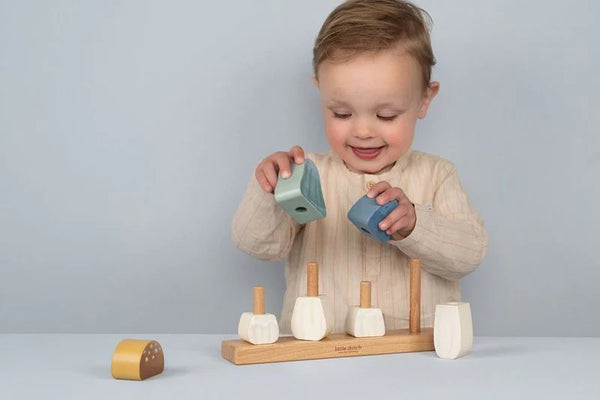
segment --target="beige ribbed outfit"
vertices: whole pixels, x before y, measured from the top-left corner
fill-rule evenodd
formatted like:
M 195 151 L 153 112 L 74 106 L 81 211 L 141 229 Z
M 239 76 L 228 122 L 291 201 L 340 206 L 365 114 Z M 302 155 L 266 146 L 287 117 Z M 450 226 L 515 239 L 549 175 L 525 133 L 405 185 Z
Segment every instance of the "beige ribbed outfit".
M 372 307 L 382 308 L 386 329 L 408 328 L 409 310 L 409 258 L 419 258 L 421 262 L 421 326 L 432 326 L 435 304 L 461 300 L 459 279 L 475 269 L 481 262 L 487 250 L 487 237 L 482 220 L 470 203 L 460 184 L 455 167 L 449 161 L 422 152 L 410 151 L 395 163 L 391 170 L 377 175 L 355 173 L 349 170 L 335 153 L 306 155 L 318 167 L 327 213 L 326 218 L 299 225 L 276 204 L 273 194 L 265 193 L 253 177 L 233 218 L 232 237 L 234 244 L 249 255 L 264 260 L 286 259 L 285 267 L 286 289 L 279 323 L 282 333 L 290 333 L 291 315 L 297 296 L 306 296 L 306 264 L 315 260 L 319 266 L 319 291 L 331 299 L 335 308 L 335 332 L 343 332 L 348 306 L 359 305 L 360 283 L 364 279 L 372 282 Z M 381 243 L 360 232 L 346 217 L 352 205 L 367 192 L 371 185 L 382 180 L 388 181 L 392 186 L 401 188 L 415 206 L 417 220 L 413 232 L 403 240 Z

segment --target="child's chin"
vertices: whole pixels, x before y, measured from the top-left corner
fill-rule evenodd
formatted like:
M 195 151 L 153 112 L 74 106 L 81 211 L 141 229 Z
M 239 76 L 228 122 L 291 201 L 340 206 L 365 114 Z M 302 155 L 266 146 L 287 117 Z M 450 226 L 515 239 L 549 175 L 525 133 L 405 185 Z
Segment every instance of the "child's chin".
M 375 174 L 389 170 L 392 166 L 386 166 L 380 162 L 376 162 L 372 161 L 368 162 L 362 161 L 364 162 L 346 162 L 346 165 L 353 171 L 358 173 L 369 174 Z

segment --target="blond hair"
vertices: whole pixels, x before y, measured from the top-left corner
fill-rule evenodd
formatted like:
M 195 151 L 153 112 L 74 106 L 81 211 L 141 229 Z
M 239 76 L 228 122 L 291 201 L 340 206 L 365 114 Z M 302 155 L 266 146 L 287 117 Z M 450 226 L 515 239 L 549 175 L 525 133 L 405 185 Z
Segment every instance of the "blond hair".
M 318 79 L 318 69 L 321 63 L 327 60 L 336 61 L 346 61 L 359 54 L 387 50 L 399 44 L 403 46 L 406 51 L 417 60 L 421 68 L 424 89 L 429 86 L 431 77 L 431 70 L 435 62 L 430 40 L 429 29 L 432 20 L 427 12 L 409 2 L 398 0 L 348 0 L 333 10 L 324 22 L 316 40 L 313 50 L 313 67 L 315 75 Z

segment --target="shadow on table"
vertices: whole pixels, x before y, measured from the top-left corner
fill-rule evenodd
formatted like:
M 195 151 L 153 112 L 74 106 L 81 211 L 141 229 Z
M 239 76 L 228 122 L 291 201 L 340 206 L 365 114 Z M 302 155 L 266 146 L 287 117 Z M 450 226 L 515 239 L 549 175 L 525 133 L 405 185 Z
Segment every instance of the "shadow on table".
M 192 370 L 191 368 L 179 367 L 167 367 L 161 374 L 148 378 L 145 380 L 163 379 L 167 379 L 184 376 L 189 374 Z M 105 366 L 96 366 L 85 369 L 85 374 L 97 379 L 108 380 L 114 380 L 111 375 L 110 366 L 108 368 Z
M 469 359 L 480 359 L 499 358 L 507 356 L 513 356 L 523 354 L 530 354 L 536 350 L 531 348 L 531 346 L 516 344 L 478 344 L 475 345 L 470 353 L 460 358 Z M 412 357 L 433 358 L 438 358 L 435 351 L 425 351 L 423 352 L 416 352 L 410 353 Z

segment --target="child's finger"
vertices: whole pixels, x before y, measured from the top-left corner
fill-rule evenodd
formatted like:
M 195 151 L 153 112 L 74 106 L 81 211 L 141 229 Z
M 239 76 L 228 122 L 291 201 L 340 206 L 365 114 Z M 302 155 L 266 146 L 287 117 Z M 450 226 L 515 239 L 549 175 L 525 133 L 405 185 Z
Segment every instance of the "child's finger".
M 380 193 L 376 198 L 376 203 L 382 205 L 388 203 L 389 201 L 396 200 L 400 203 L 405 196 L 403 192 L 400 188 L 395 187 L 391 187 Z
M 275 161 L 277 165 L 279 173 L 280 174 L 282 178 L 286 179 L 290 177 L 291 175 L 291 171 L 290 160 L 287 154 L 285 153 L 279 153 L 276 158 Z
M 367 197 L 372 198 L 376 197 L 376 196 L 390 188 L 391 188 L 391 185 L 386 181 L 381 181 L 374 185 L 367 193 Z
M 304 162 L 304 152 L 302 148 L 300 146 L 296 145 L 291 148 L 289 154 L 296 164 L 300 164 Z
M 390 212 L 378 225 L 379 229 L 386 231 L 388 230 L 400 220 L 407 214 L 407 209 L 401 205 L 399 205 Z
M 255 176 L 256 176 L 257 181 L 263 190 L 268 193 L 272 193 L 274 188 L 270 183 L 267 178 L 263 170 L 258 170 Z
M 410 220 L 407 215 L 405 215 L 394 223 L 386 232 L 387 234 L 391 235 L 397 232 L 401 232 L 405 230 L 408 230 L 412 232 L 412 229 L 414 229 L 414 226 L 409 226 Z
M 276 186 L 277 182 L 277 171 L 275 166 L 273 162 L 270 162 L 263 168 L 263 172 L 267 181 L 271 187 L 271 188 L 270 192 L 274 192 L 273 191 Z

